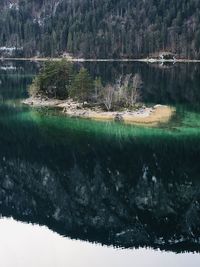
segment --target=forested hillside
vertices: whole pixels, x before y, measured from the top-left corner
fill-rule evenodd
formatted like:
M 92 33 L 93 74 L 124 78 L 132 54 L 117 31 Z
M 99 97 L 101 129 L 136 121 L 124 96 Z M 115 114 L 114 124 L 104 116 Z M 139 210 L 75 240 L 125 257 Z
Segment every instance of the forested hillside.
M 0 5 L 0 46 L 15 47 L 23 48 L 23 54 L 26 56 L 38 55 L 43 56 L 55 56 L 60 55 L 65 52 L 70 52 L 77 56 L 95 58 L 116 58 L 125 57 L 132 58 L 145 57 L 155 52 L 166 50 L 176 53 L 178 57 L 187 58 L 200 58 L 200 0 L 1 0 Z

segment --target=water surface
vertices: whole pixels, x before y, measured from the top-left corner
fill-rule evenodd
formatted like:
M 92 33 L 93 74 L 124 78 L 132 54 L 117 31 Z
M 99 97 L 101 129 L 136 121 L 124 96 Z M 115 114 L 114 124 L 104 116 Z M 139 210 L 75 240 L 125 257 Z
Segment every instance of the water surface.
M 9 227 L 4 232 L 7 237 L 11 232 L 13 236 L 18 232 L 14 227 L 20 227 L 20 236 L 26 236 L 26 227 L 39 236 L 37 240 L 28 239 L 33 249 L 28 250 L 26 260 L 30 259 L 35 250 L 34 242 L 39 244 L 43 237 L 44 232 L 48 230 L 50 240 L 46 246 L 46 251 L 51 251 L 52 247 L 60 247 L 61 251 L 54 266 L 62 266 L 67 261 L 66 257 L 69 246 L 73 248 L 74 253 L 82 255 L 82 264 L 94 255 L 100 259 L 91 266 L 122 266 L 121 261 L 130 267 L 133 262 L 139 261 L 142 266 L 165 266 L 164 262 L 172 262 L 173 266 L 182 266 L 190 261 L 190 266 L 196 266 L 200 259 L 198 254 L 200 246 L 200 182 L 199 178 L 200 168 L 200 111 L 199 106 L 200 65 L 184 64 L 160 66 L 141 63 L 85 63 L 93 78 L 100 75 L 104 84 L 115 82 L 120 76 L 132 73 L 139 73 L 143 79 L 142 98 L 146 104 L 168 104 L 176 107 L 177 111 L 168 124 L 161 124 L 156 127 L 143 127 L 107 122 L 99 122 L 65 117 L 50 109 L 35 109 L 21 105 L 19 99 L 27 97 L 27 88 L 40 66 L 31 63 L 1 63 L 0 74 L 0 93 L 1 97 L 0 116 L 0 214 L 7 218 L 0 227 Z M 24 247 L 24 244 L 18 245 L 10 241 L 7 249 L 17 255 L 17 247 Z M 34 224 L 34 227 L 8 220 L 12 217 L 17 221 Z M 42 266 L 46 256 L 41 257 L 36 266 Z M 73 256 L 74 266 L 87 266 L 76 262 Z M 56 238 L 55 243 L 51 238 L 52 234 Z M 54 257 L 52 252 L 49 259 Z M 101 262 L 105 258 L 107 263 Z M 9 64 L 9 69 L 4 67 Z

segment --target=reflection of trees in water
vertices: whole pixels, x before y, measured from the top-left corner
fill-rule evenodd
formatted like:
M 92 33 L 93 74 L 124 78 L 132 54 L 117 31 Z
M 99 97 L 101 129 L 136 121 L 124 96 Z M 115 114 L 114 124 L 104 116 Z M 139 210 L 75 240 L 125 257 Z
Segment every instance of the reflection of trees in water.
M 33 76 L 37 71 L 39 67 L 39 65 L 34 63 L 34 64 L 30 62 L 19 62 L 17 61 L 13 62 L 9 62 L 5 61 L 7 62 L 1 62 L 0 65 L 0 94 L 2 99 L 15 99 L 25 97 L 27 94 L 27 86 L 31 83 Z
M 49 120 L 48 116 L 29 114 L 29 108 L 0 105 L 0 210 L 3 215 L 12 216 L 23 221 L 29 221 L 45 225 L 61 234 L 77 238 L 119 246 L 127 247 L 148 246 L 178 251 L 183 250 L 199 250 L 200 218 L 199 179 L 200 167 L 198 163 L 200 158 L 199 137 L 180 137 L 151 136 L 151 128 L 148 136 L 138 135 L 126 139 L 124 135 L 125 127 L 122 131 L 121 138 L 110 135 L 92 134 L 86 126 L 80 127 L 71 121 L 63 123 L 56 117 Z M 124 79 L 129 74 L 139 73 L 143 81 L 143 97 L 147 102 L 174 103 L 197 103 L 199 99 L 199 65 L 184 64 L 176 65 L 170 69 L 162 69 L 144 64 L 120 63 L 114 63 L 87 63 L 86 65 L 94 77 L 101 76 L 104 84 L 113 83 L 120 77 Z M 0 92 L 4 98 L 21 97 L 18 87 L 25 89 L 30 79 L 26 74 L 36 71 L 34 64 L 28 64 L 23 70 L 18 68 L 11 76 L 1 71 L 1 79 Z M 10 87 L 14 91 L 7 91 Z
M 145 63 L 117 62 L 88 62 L 86 63 L 77 63 L 77 68 L 83 65 L 88 69 L 93 78 L 100 77 L 104 86 L 108 84 L 115 84 L 117 80 L 130 74 L 134 75 L 138 73 L 141 77 L 143 84 L 142 92 L 141 96 L 144 101 L 148 103 L 180 104 L 181 103 L 194 105 L 200 103 L 200 93 L 199 89 L 200 83 L 200 65 L 196 64 L 190 64 L 182 63 L 174 64 L 173 67 L 160 67 L 159 64 L 153 64 L 149 65 Z M 6 93 L 5 88 L 9 88 L 14 91 L 16 96 L 23 93 L 19 93 L 19 88 L 22 88 L 25 93 L 27 85 L 30 84 L 32 78 L 30 74 L 36 74 L 41 64 L 26 62 L 15 62 L 13 66 L 17 69 L 8 71 L 1 70 L 0 75 L 0 81 L 1 79 L 0 87 L 1 95 L 8 98 L 10 92 Z M 23 74 L 25 78 L 22 78 Z
M 144 79 L 144 97 L 146 101 L 150 101 L 164 103 L 169 103 L 178 104 L 182 103 L 187 104 L 194 104 L 199 102 L 200 98 L 200 94 L 198 89 L 200 82 L 200 78 L 198 74 L 200 70 L 200 67 L 194 64 L 176 64 L 173 68 L 167 69 L 162 69 L 151 67 L 151 72 L 150 70 L 146 72 L 146 79 Z
M 139 172 L 139 176 L 131 181 L 130 177 L 119 170 L 105 169 L 106 165 L 100 161 L 93 165 L 89 172 L 85 171 L 77 161 L 65 172 L 52 170 L 41 163 L 31 163 L 19 159 L 11 160 L 5 157 L 0 165 L 1 176 L 0 197 L 1 203 L 0 208 L 3 215 L 12 216 L 18 219 L 46 225 L 61 234 L 74 238 L 79 238 L 111 245 L 126 247 L 149 246 L 178 251 L 198 249 L 199 243 L 198 239 L 199 233 L 199 185 L 186 180 L 180 181 L 176 180 L 166 181 L 158 176 L 151 175 L 155 172 L 148 164 L 148 172 L 144 174 L 144 165 Z
M 172 103 L 173 104 L 181 104 L 179 103 L 189 104 L 200 103 L 200 93 L 199 89 L 200 83 L 200 65 L 196 64 L 177 63 L 170 67 L 162 68 L 157 64 L 153 64 L 149 65 L 145 63 L 136 63 L 127 62 L 129 63 L 119 62 L 99 62 L 97 63 L 85 63 L 85 65 L 93 76 L 101 76 L 104 83 L 114 83 L 119 77 L 124 76 L 128 74 L 133 74 L 139 73 L 141 77 L 143 82 L 143 86 L 142 95 L 145 102 L 161 103 L 166 104 Z
M 35 122 L 30 120 L 24 122 L 11 117 L 14 109 L 10 107 L 10 119 L 4 114 L 6 120 L 1 120 L 0 143 L 0 210 L 3 215 L 12 216 L 23 221 L 29 221 L 45 225 L 57 232 L 70 237 L 84 239 L 110 245 L 127 247 L 148 246 L 177 251 L 199 249 L 199 221 L 200 203 L 199 194 L 200 186 L 198 181 L 200 168 L 196 160 L 200 157 L 199 142 L 198 138 L 179 139 L 167 137 L 149 136 L 118 140 L 118 138 L 112 138 L 93 135 L 78 128 L 64 128 L 52 122 L 48 124 L 43 117 Z

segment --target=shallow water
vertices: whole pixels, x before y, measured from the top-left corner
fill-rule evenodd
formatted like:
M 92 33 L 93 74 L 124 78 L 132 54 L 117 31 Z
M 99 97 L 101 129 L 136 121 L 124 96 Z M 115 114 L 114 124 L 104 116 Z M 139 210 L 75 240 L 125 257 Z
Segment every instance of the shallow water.
M 0 214 L 8 219 L 0 222 L 0 229 L 4 234 L 1 245 L 8 244 L 5 255 L 10 251 L 17 257 L 17 249 L 26 247 L 27 251 L 24 264 L 19 256 L 19 266 L 27 266 L 26 262 L 36 253 L 40 253 L 34 266 L 52 266 L 61 266 L 69 261 L 72 266 L 130 266 L 134 262 L 139 262 L 141 266 L 164 266 L 170 262 L 174 266 L 196 266 L 200 261 L 198 253 L 200 249 L 200 164 L 200 112 L 199 105 L 200 66 L 193 64 L 183 64 L 162 66 L 139 63 L 85 63 L 92 76 L 101 75 L 104 83 L 113 82 L 121 75 L 132 73 L 140 73 L 143 81 L 142 98 L 148 104 L 156 103 L 169 104 L 175 107 L 177 111 L 168 124 L 161 124 L 156 127 L 146 127 L 107 122 L 99 122 L 81 119 L 67 118 L 50 109 L 33 109 L 20 104 L 20 99 L 27 96 L 27 88 L 40 66 L 30 63 L 11 62 L 2 64 L 0 71 L 0 93 L 1 97 L 0 116 Z M 24 241 L 28 240 L 29 246 L 7 240 L 16 234 L 20 235 Z M 41 244 L 46 232 L 48 242 L 44 241 L 45 251 L 36 249 L 36 244 Z M 47 251 L 52 251 L 54 247 L 59 248 L 58 256 L 52 252 L 46 257 Z M 34 223 L 34 226 L 18 223 L 9 219 L 12 217 L 19 222 Z M 79 254 L 81 261 L 76 261 L 75 257 L 65 256 Z M 14 65 L 14 68 L 5 69 L 5 64 Z M 33 232 L 38 238 L 28 238 Z M 8 266 L 15 266 L 11 258 Z M 70 238 L 83 241 L 71 241 Z

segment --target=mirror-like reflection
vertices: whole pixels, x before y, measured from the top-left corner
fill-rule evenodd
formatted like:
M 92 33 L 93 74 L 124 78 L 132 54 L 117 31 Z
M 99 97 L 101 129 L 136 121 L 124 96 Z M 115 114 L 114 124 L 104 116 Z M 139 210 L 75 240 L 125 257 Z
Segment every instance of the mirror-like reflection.
M 160 125 L 154 128 L 113 123 L 97 122 L 88 120 L 68 118 L 49 109 L 33 109 L 21 105 L 19 99 L 27 96 L 27 87 L 38 68 L 32 63 L 13 63 L 14 69 L 1 69 L 0 80 L 0 92 L 2 97 L 0 109 L 0 211 L 3 216 L 12 217 L 18 220 L 43 225 L 64 236 L 103 244 L 111 246 L 126 248 L 148 247 L 177 252 L 192 251 L 199 251 L 200 245 L 200 184 L 199 179 L 200 167 L 199 163 L 200 155 L 200 117 L 198 101 L 200 94 L 198 88 L 200 80 L 199 72 L 200 66 L 182 64 L 167 68 L 160 66 L 150 66 L 142 64 L 120 63 L 87 63 L 86 66 L 94 76 L 101 74 L 104 83 L 114 81 L 121 75 L 128 73 L 140 73 L 143 80 L 143 100 L 147 103 L 159 103 L 170 104 L 176 107 L 177 111 L 169 123 Z

